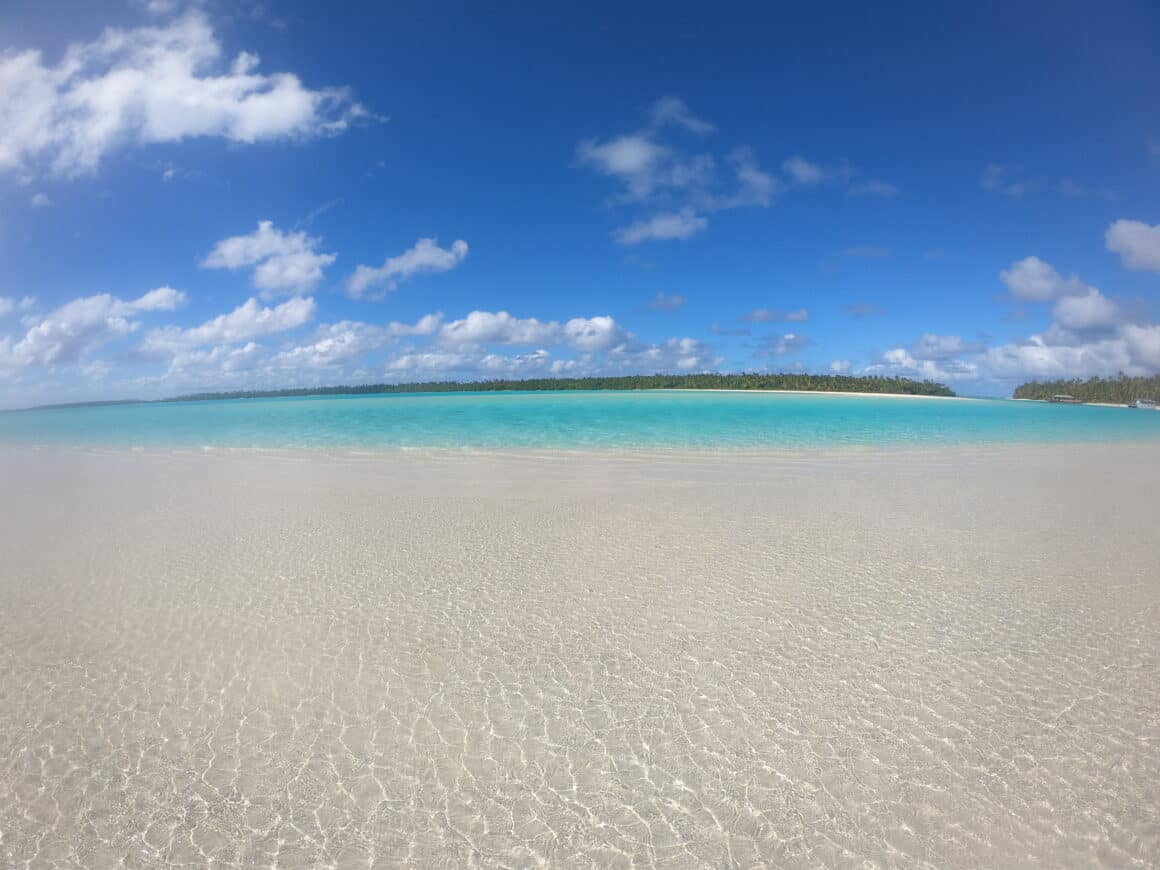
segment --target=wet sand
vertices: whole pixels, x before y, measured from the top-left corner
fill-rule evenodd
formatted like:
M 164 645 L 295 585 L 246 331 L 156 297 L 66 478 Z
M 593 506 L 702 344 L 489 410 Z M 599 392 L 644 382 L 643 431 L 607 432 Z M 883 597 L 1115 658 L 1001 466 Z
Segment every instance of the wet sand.
M 1119 445 L 924 451 L 667 455 L 0 452 L 0 867 L 27 866 L 676 866 L 1145 867 L 1160 854 L 1160 447 Z

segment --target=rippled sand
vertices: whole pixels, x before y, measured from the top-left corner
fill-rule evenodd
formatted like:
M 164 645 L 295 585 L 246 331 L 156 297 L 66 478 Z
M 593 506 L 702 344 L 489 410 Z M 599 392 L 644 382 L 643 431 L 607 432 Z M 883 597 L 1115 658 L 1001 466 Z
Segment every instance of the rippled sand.
M 727 456 L 182 454 L 5 451 L 0 461 L 0 865 L 492 866 L 1156 866 L 1160 848 L 1160 446 Z

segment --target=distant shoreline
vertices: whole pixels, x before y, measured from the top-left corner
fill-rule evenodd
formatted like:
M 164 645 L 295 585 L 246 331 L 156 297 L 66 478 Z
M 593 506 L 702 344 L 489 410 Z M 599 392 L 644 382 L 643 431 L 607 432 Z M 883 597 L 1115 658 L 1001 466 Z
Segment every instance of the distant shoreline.
M 721 393 L 759 393 L 797 395 L 821 395 L 851 397 L 923 399 L 952 400 L 970 400 L 969 397 L 906 393 L 816 390 L 764 389 L 706 388 L 663 388 L 650 391 L 657 392 L 698 392 Z
M 954 392 L 944 384 L 899 377 L 869 377 L 842 375 L 768 374 L 753 373 L 719 374 L 704 373 L 680 375 L 634 375 L 599 377 L 505 379 L 482 381 L 433 381 L 396 384 L 372 384 L 203 392 L 156 399 L 127 399 L 43 404 L 16 410 L 26 411 L 113 405 L 265 398 L 302 398 L 322 396 L 368 396 L 389 394 L 514 392 L 691 391 L 816 393 L 842 395 L 883 395 L 955 397 Z

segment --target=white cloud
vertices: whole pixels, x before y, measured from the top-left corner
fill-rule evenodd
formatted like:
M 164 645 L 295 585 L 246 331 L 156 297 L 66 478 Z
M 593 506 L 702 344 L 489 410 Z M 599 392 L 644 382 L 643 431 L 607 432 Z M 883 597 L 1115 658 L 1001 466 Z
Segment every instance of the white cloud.
M 397 380 L 408 380 L 428 378 L 445 379 L 450 377 L 477 378 L 518 378 L 539 375 L 564 375 L 577 372 L 584 365 L 582 360 L 554 359 L 549 351 L 541 348 L 527 353 L 509 355 L 493 353 L 454 351 L 408 351 L 394 356 L 387 360 L 385 367 L 387 377 Z
M 1134 364 L 1150 372 L 1160 371 L 1160 325 L 1149 325 L 1145 326 L 1129 324 L 1123 327 L 1122 335 Z
M 400 337 L 429 336 L 437 332 L 442 322 L 442 313 L 424 315 L 414 324 L 396 322 L 380 325 L 349 321 L 320 325 L 306 343 L 284 349 L 273 358 L 272 365 L 293 368 L 331 368 L 342 365 L 352 360 L 391 345 Z
M 588 318 L 572 318 L 564 324 L 563 331 L 566 340 L 570 346 L 577 350 L 585 352 L 598 352 L 620 345 L 630 340 L 632 336 L 624 330 L 609 316 L 597 316 Z
M 543 371 L 552 360 L 551 353 L 544 349 L 538 349 L 529 353 L 516 355 L 487 354 L 480 359 L 478 364 L 481 372 L 493 376 L 524 377 L 535 372 Z
M 281 293 L 301 294 L 312 291 L 323 280 L 323 269 L 334 262 L 338 255 L 317 252 L 320 239 L 309 237 L 303 232 L 284 232 L 274 227 L 271 221 L 260 221 L 256 230 L 248 235 L 231 237 L 218 242 L 201 263 L 203 268 L 236 270 L 254 266 L 253 283 L 265 300 Z
M 445 323 L 439 333 L 439 341 L 446 345 L 470 346 L 488 344 L 520 345 L 529 346 L 556 343 L 560 337 L 560 324 L 553 321 L 545 322 L 532 318 L 518 318 L 505 311 L 494 312 L 472 311 L 465 318 Z
M 1120 339 L 1108 339 L 1077 346 L 1048 346 L 1039 336 L 1034 336 L 1025 343 L 1010 343 L 987 350 L 980 358 L 980 364 L 991 377 L 1014 380 L 1037 379 L 1042 380 L 1109 375 L 1133 369 L 1131 355 L 1125 342 Z
M 0 368 L 6 368 L 75 363 L 88 353 L 117 338 L 127 335 L 137 329 L 139 316 L 148 313 L 173 310 L 185 301 L 185 294 L 168 287 L 160 287 L 132 300 L 122 300 L 107 293 L 75 299 L 57 308 L 41 319 L 35 319 L 21 338 L 15 341 L 7 340 L 0 342 Z
M 724 155 L 723 163 L 731 172 L 729 181 L 723 181 L 718 171 L 719 161 L 711 153 L 687 154 L 677 145 L 659 141 L 668 127 L 677 126 L 695 132 L 706 133 L 713 127 L 691 115 L 683 102 L 674 97 L 665 97 L 654 106 L 649 127 L 604 141 L 590 139 L 579 142 L 576 152 L 578 162 L 618 181 L 623 187 L 622 192 L 608 201 L 613 205 L 633 204 L 649 208 L 653 213 L 616 230 L 615 237 L 622 244 L 637 244 L 646 240 L 686 239 L 709 225 L 704 215 L 730 209 L 769 206 L 782 186 L 776 178 L 762 170 L 753 151 L 745 147 L 736 148 Z
M 243 51 L 229 62 L 205 15 L 195 11 L 164 25 L 129 29 L 109 28 L 91 42 L 70 44 L 58 64 L 46 64 L 39 50 L 10 53 L 0 58 L 0 171 L 25 171 L 43 163 L 58 175 L 71 176 L 92 172 L 109 153 L 118 148 L 179 141 L 195 137 L 215 137 L 238 143 L 334 134 L 368 113 L 341 88 L 309 89 L 292 73 L 261 74 L 257 56 Z
M 650 115 L 653 125 L 658 127 L 671 124 L 681 127 L 691 132 L 699 134 L 705 134 L 710 132 L 714 129 L 713 125 L 693 116 L 684 101 L 674 96 L 661 97 L 653 106 Z
M 1059 299 L 1053 310 L 1055 321 L 1063 328 L 1074 331 L 1080 331 L 1110 328 L 1118 323 L 1121 317 L 1119 307 L 1095 288 L 1091 288 L 1084 296 L 1069 296 Z
M 775 178 L 761 169 L 751 148 L 744 147 L 736 149 L 727 156 L 726 160 L 733 168 L 736 176 L 737 188 L 735 192 L 722 195 L 704 195 L 698 198 L 698 205 L 709 211 L 716 211 L 753 206 L 760 207 L 768 207 L 781 188 L 781 183 Z
M 658 344 L 641 344 L 626 342 L 610 349 L 605 356 L 603 371 L 630 371 L 647 373 L 704 371 L 723 362 L 715 353 L 712 347 L 694 338 L 685 337 L 669 339 Z
M 177 351 L 172 358 L 166 378 L 180 378 L 195 374 L 202 374 L 207 370 L 213 370 L 225 374 L 252 371 L 262 359 L 265 353 L 264 348 L 252 341 L 242 346 L 221 345 L 207 349 L 190 349 Z
M 903 347 L 896 347 L 882 354 L 880 362 L 864 368 L 862 373 L 906 377 L 921 380 L 931 380 L 942 382 L 961 380 L 975 380 L 980 376 L 978 363 L 959 360 L 942 360 L 918 359 Z
M 648 302 L 648 307 L 655 311 L 672 311 L 681 308 L 685 303 L 685 296 L 678 294 L 667 294 L 659 290 L 658 293 Z
M 30 199 L 30 205 L 34 208 L 44 208 L 52 206 L 53 202 L 47 195 L 42 192 L 36 192 Z
M 740 322 L 753 323 L 790 322 L 805 322 L 809 316 L 809 311 L 805 308 L 786 312 L 762 308 L 758 308 L 746 313 L 739 318 Z
M 896 196 L 899 192 L 896 186 L 887 182 L 876 179 L 870 179 L 854 184 L 848 189 L 848 194 L 855 197 L 864 196 L 874 196 L 888 198 Z
M 472 311 L 465 318 L 444 323 L 438 334 L 438 342 L 444 346 L 471 347 L 491 344 L 551 347 L 563 343 L 578 351 L 589 353 L 603 351 L 623 345 L 632 339 L 632 335 L 620 327 L 611 316 L 601 316 L 573 318 L 562 324 L 556 321 L 542 321 L 535 318 L 518 318 L 505 311 L 494 312 Z
M 230 312 L 188 329 L 172 326 L 150 331 L 143 340 L 140 349 L 146 356 L 170 355 L 184 349 L 213 345 L 224 345 L 244 342 L 255 338 L 296 328 L 313 320 L 316 308 L 313 298 L 296 297 L 274 307 L 262 307 L 256 299 L 251 298 Z
M 832 373 L 837 374 L 844 374 L 850 371 L 851 365 L 849 360 L 835 359 L 830 363 L 829 368 Z
M 385 292 L 396 289 L 398 283 L 420 273 L 448 271 L 455 268 L 468 254 L 468 244 L 462 240 L 457 240 L 448 248 L 440 248 L 434 238 L 420 238 L 412 248 L 397 256 L 387 258 L 381 267 L 359 265 L 347 282 L 348 292 L 351 298 L 379 299 Z M 382 288 L 380 293 L 368 293 L 372 288 Z
M 477 357 L 467 353 L 444 351 L 416 351 L 400 354 L 387 361 L 386 368 L 388 375 L 406 379 L 435 374 L 444 376 L 449 372 L 467 370 Z
M 603 144 L 590 140 L 582 141 L 577 148 L 577 156 L 580 162 L 590 164 L 603 174 L 619 178 L 625 185 L 631 199 L 644 199 L 658 186 L 657 168 L 671 153 L 670 149 L 655 142 L 645 134 L 621 135 Z
M 1160 272 L 1160 224 L 1152 226 L 1140 221 L 1130 220 L 1117 220 L 1108 227 L 1105 236 L 1107 249 L 1119 254 L 1124 265 L 1133 270 Z
M 1001 270 L 999 274 L 1000 279 L 1011 291 L 1015 300 L 1031 302 L 1055 300 L 1062 297 L 1087 294 L 1091 288 L 1074 275 L 1065 279 L 1056 271 L 1054 267 L 1035 256 L 1030 256 L 1015 263 L 1008 269 Z
M 385 328 L 368 324 L 348 321 L 321 326 L 308 343 L 283 350 L 273 360 L 274 365 L 301 366 L 312 368 L 323 368 L 336 366 L 386 345 L 391 341 L 391 335 Z
M 662 240 L 687 239 L 708 227 L 708 219 L 698 215 L 689 207 L 676 212 L 661 212 L 649 218 L 636 221 L 631 224 L 616 231 L 616 240 L 623 245 L 633 245 L 652 240 Z
M 1023 178 L 1016 180 L 1011 177 L 1016 174 L 1006 167 L 996 164 L 989 164 L 983 171 L 980 182 L 983 189 L 1003 194 L 1015 198 L 1020 198 L 1036 188 L 1037 184 L 1033 179 Z

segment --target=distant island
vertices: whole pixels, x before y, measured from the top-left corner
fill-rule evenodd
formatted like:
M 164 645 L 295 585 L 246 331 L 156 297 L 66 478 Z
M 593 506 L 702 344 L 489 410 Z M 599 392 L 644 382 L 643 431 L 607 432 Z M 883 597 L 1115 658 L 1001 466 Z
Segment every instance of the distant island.
M 1087 380 L 1060 380 L 1041 382 L 1035 381 L 1018 386 L 1012 395 L 1016 399 L 1051 400 L 1053 396 L 1066 395 L 1085 403 L 1129 404 L 1139 399 L 1160 399 L 1160 374 L 1149 377 L 1131 377 L 1121 373 L 1116 379 L 1093 377 Z
M 611 377 L 543 378 L 516 380 L 503 379 L 479 381 L 439 381 L 396 384 L 373 384 L 283 389 L 196 393 L 149 401 L 168 402 L 263 398 L 443 392 L 650 390 L 679 389 L 762 390 L 955 397 L 955 393 L 942 383 L 897 377 L 830 375 L 789 373 L 775 374 L 752 373 L 730 374 L 705 373 L 682 375 L 644 375 Z M 36 406 L 41 409 L 137 403 L 144 400 L 122 400 L 60 403 Z
M 654 390 L 675 389 L 763 390 L 914 395 L 954 397 L 955 393 L 944 384 L 898 377 L 863 377 L 839 375 L 785 374 L 706 374 L 648 375 L 605 377 L 509 379 L 461 382 L 449 381 L 300 388 L 292 389 L 202 393 L 179 396 L 169 401 L 217 400 L 239 398 L 295 397 L 323 395 L 354 395 L 443 392 Z

